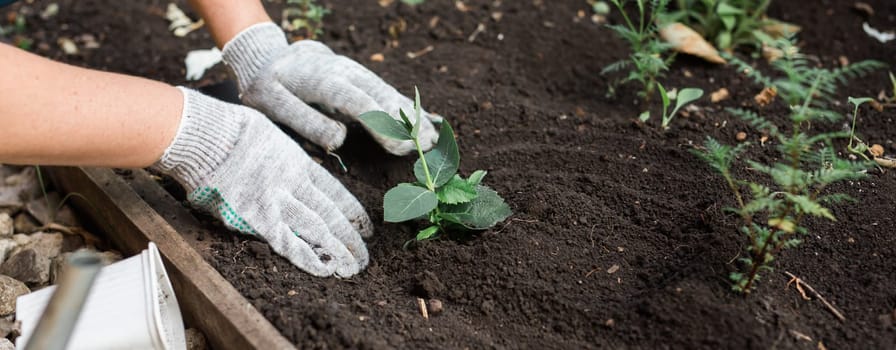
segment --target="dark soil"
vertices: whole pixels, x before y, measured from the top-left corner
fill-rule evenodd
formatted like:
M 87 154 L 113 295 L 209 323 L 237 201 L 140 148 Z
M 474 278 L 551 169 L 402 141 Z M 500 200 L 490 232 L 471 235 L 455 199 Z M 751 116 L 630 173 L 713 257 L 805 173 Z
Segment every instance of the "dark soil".
M 769 160 L 773 144 L 759 145 L 759 136 L 722 107 L 749 105 L 760 88 L 729 67 L 716 67 L 682 56 L 663 81 L 666 86 L 700 86 L 708 93 L 725 86 L 733 97 L 717 105 L 701 100 L 702 112 L 676 119 L 666 134 L 632 121 L 640 111 L 633 86 L 622 87 L 617 98 L 605 98 L 608 79 L 598 74 L 603 66 L 628 54 L 626 48 L 606 28 L 591 22 L 586 1 L 468 1 L 468 12 L 458 11 L 453 2 L 431 0 L 414 9 L 397 3 L 383 9 L 376 1 L 324 1 L 334 12 L 326 18 L 324 41 L 338 52 L 360 61 L 407 94 L 419 86 L 426 107 L 451 119 L 459 138 L 464 174 L 487 168 L 487 182 L 506 198 L 516 214 L 498 228 L 461 240 L 436 240 L 401 249 L 419 226 L 380 224 L 368 244 L 372 259 L 365 273 L 347 280 L 313 278 L 271 253 L 265 244 L 212 227 L 213 254 L 207 257 L 283 334 L 304 348 L 521 348 L 573 349 L 590 348 L 760 349 L 783 348 L 896 349 L 896 218 L 896 172 L 871 171 L 867 179 L 834 188 L 858 199 L 832 208 L 838 222 L 812 220 L 803 246 L 779 254 L 775 271 L 767 274 L 748 298 L 732 292 L 726 275 L 741 268 L 734 262 L 746 242 L 736 232 L 736 218 L 722 211 L 734 202 L 722 181 L 689 152 L 708 135 L 734 145 L 736 132 L 747 131 L 752 154 Z M 182 84 L 182 59 L 187 50 L 212 47 L 208 34 L 199 31 L 182 40 L 166 33 L 162 2 L 66 1 L 57 18 L 32 21 L 39 53 L 68 62 Z M 870 58 L 896 64 L 896 43 L 881 44 L 862 33 L 863 16 L 846 0 L 774 1 L 770 16 L 802 25 L 802 51 L 816 56 L 820 65 L 835 66 L 842 55 L 853 62 Z M 302 143 L 358 196 L 376 222 L 382 222 L 381 195 L 396 183 L 410 180 L 413 159 L 388 156 L 355 123 L 340 153 L 350 168 L 345 175 L 331 158 Z M 881 113 L 867 110 L 858 122 L 863 138 L 896 154 L 893 108 Z M 840 111 L 847 112 L 846 96 L 874 96 L 889 86 L 885 70 L 841 88 Z M 92 33 L 101 39 L 102 48 L 64 57 L 55 46 L 56 36 Z M 803 300 L 783 272 L 799 275 L 846 315 L 845 323 L 838 320 L 817 300 Z M 896 30 L 896 1 L 867 1 L 877 12 L 868 22 L 880 30 Z M 441 299 L 445 311 L 425 321 L 417 310 L 417 297 Z M 408 25 L 392 47 L 388 28 L 401 20 Z M 222 80 L 226 73 L 218 66 L 201 85 Z M 405 54 L 433 45 L 433 52 L 412 60 Z M 467 38 L 481 22 L 487 27 L 471 44 Z M 370 62 L 373 53 L 384 53 L 385 62 Z M 820 130 L 840 129 L 840 124 L 814 126 Z M 492 20 L 491 13 L 502 12 L 500 21 Z

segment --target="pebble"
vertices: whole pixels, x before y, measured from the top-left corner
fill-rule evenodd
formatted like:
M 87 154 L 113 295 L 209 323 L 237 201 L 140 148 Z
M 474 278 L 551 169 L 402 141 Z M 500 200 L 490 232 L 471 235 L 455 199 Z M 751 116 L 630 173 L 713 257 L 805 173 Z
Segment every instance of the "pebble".
M 26 249 L 33 249 L 37 254 L 39 258 L 46 259 L 48 262 L 59 255 L 62 251 L 63 245 L 65 240 L 63 234 L 59 233 L 52 233 L 39 232 L 25 236 L 29 238 L 19 248 L 14 250 L 12 254 L 15 254 Z M 14 235 L 18 237 L 22 235 Z
M 0 242 L 0 264 L 2 264 L 10 254 L 18 245 L 14 240 L 10 239 L 2 239 Z
M 716 91 L 711 94 L 711 102 L 716 103 L 720 102 L 726 99 L 730 96 L 730 91 L 726 88 L 720 88 L 720 89 Z
M 437 314 L 441 313 L 443 310 L 443 304 L 441 300 L 437 299 L 430 299 L 428 302 L 428 308 L 430 313 L 434 315 Z
M 0 237 L 8 237 L 14 235 L 14 220 L 10 217 L 8 213 L 0 213 Z
M 7 315 L 15 312 L 16 302 L 16 298 L 22 295 L 29 293 L 30 291 L 26 285 L 20 281 L 8 276 L 0 275 L 0 315 Z
M 17 215 L 14 220 L 14 231 L 17 233 L 29 233 L 33 232 L 38 229 L 39 223 L 32 218 L 29 214 L 23 212 Z
M 41 259 L 33 249 L 25 249 L 13 255 L 0 266 L 0 273 L 12 277 L 33 287 L 46 285 L 49 281 L 49 271 L 50 263 L 49 259 Z
M 747 136 L 748 135 L 744 132 L 738 132 L 736 135 L 736 140 L 738 141 L 742 141 L 746 140 Z

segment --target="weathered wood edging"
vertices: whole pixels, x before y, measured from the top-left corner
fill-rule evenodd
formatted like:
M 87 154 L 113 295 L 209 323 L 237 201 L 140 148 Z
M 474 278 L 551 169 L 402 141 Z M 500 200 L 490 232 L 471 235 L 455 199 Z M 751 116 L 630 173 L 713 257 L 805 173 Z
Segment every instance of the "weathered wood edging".
M 178 231 L 185 232 L 183 226 L 195 221 L 183 207 L 170 205 L 176 202 L 157 184 L 153 183 L 148 174 L 141 170 L 135 170 L 133 178 L 134 187 L 110 169 L 70 167 L 46 167 L 46 171 L 60 193 L 76 192 L 84 196 L 90 203 L 76 200 L 72 203 L 81 213 L 95 223 L 106 233 L 109 240 L 126 255 L 133 255 L 145 249 L 149 241 L 155 242 L 160 251 L 175 291 L 185 322 L 203 331 L 212 346 L 217 349 L 295 349 L 293 345 L 284 337 L 228 282 L 224 279 Z M 175 221 L 179 227 L 173 227 L 162 215 L 185 219 Z M 141 195 L 156 204 L 151 206 Z

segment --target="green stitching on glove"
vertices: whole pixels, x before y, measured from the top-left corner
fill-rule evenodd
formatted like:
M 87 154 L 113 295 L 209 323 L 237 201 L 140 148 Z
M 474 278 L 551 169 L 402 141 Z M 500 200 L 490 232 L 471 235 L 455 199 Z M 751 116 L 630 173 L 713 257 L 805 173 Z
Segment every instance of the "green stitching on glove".
M 241 232 L 253 235 L 258 233 L 249 226 L 247 222 L 237 213 L 223 197 L 217 188 L 205 187 L 200 187 L 193 191 L 189 197 L 191 202 L 197 206 L 218 214 L 228 226 L 232 227 Z

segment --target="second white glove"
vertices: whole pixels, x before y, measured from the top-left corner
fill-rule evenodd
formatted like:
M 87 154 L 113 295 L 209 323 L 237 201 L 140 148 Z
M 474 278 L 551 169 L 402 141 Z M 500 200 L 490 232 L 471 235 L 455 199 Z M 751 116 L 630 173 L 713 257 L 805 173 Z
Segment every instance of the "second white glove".
M 305 40 L 288 45 L 284 32 L 274 23 L 268 22 L 254 25 L 246 29 L 226 44 L 223 49 L 223 60 L 231 69 L 237 79 L 243 103 L 260 111 L 275 121 L 289 127 L 302 136 L 328 150 L 334 150 L 342 145 L 346 132 L 345 126 L 331 119 L 308 105 L 314 103 L 334 109 L 353 118 L 358 118 L 362 113 L 376 110 L 388 112 L 391 116 L 398 116 L 399 109 L 403 109 L 413 119 L 413 102 L 364 66 L 344 56 L 337 55 L 325 45 L 317 41 Z M 437 141 L 438 134 L 430 121 L 439 117 L 423 112 L 420 131 L 421 146 L 425 149 L 431 148 Z M 370 134 L 389 152 L 396 155 L 405 155 L 415 151 L 412 141 L 401 141 L 385 138 L 375 133 Z

